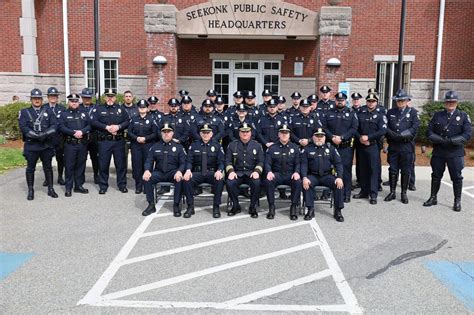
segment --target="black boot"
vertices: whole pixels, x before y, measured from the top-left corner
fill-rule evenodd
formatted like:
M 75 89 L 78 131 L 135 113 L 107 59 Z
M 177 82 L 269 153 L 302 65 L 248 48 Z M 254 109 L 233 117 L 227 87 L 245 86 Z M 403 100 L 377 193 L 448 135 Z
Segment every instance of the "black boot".
M 335 208 L 334 211 L 334 215 L 333 215 L 336 221 L 340 222 L 344 222 L 344 217 L 342 216 L 341 209 Z
M 435 205 L 437 205 L 437 194 L 439 190 L 441 182 L 440 180 L 436 179 L 432 179 L 431 184 L 431 193 L 430 197 L 427 201 L 423 203 L 423 206 L 427 207 Z
M 272 220 L 270 219 L 274 219 L 275 215 L 275 206 L 273 205 L 269 205 L 269 211 L 266 217 L 266 218 Z
M 62 161 L 60 162 L 58 162 L 57 167 L 58 171 L 58 175 L 57 182 L 59 185 L 65 185 L 65 180 L 64 182 L 63 176 L 64 166 Z
M 195 214 L 194 205 L 195 204 L 188 204 L 187 210 L 185 212 L 183 216 L 185 218 L 189 218 L 193 215 Z
M 34 173 L 26 173 L 26 178 L 28 190 L 27 200 L 33 200 L 34 198 Z
M 180 205 L 178 204 L 173 204 L 173 209 L 174 217 L 180 217 L 181 215 Z
M 457 212 L 461 211 L 461 201 L 462 189 L 463 185 L 462 181 L 455 181 L 457 182 L 453 182 L 454 200 L 453 210 Z
M 297 212 L 297 206 L 293 204 L 292 204 L 290 208 L 290 220 L 292 220 L 293 221 L 298 219 Z
M 241 212 L 241 208 L 240 205 L 233 205 L 231 209 L 228 213 L 228 216 L 232 216 L 236 215 L 236 214 Z
M 152 202 L 150 203 L 149 203 L 147 207 L 142 213 L 143 216 L 147 216 L 155 212 L 156 212 L 155 204 Z
M 289 199 L 289 196 L 286 195 L 285 189 L 281 189 L 280 191 L 279 189 L 279 198 L 283 200 L 285 200 Z
M 402 174 L 401 177 L 401 202 L 404 204 L 408 204 L 407 191 L 408 189 L 410 176 L 407 174 Z
M 220 213 L 220 209 L 219 205 L 214 205 L 213 208 L 213 218 L 220 218 L 221 214 Z
M 49 196 L 53 198 L 58 198 L 58 196 L 53 187 L 53 173 L 52 169 L 44 172 L 46 172 L 46 178 L 48 186 L 48 196 Z
M 307 221 L 312 219 L 314 216 L 314 208 L 308 208 L 308 211 L 304 218 L 304 220 L 308 220 Z
M 249 207 L 249 214 L 251 217 L 252 218 L 258 218 L 258 213 L 255 207 Z
M 395 194 L 397 184 L 398 174 L 394 173 L 390 173 L 389 175 L 389 179 L 390 193 L 385 197 L 384 201 L 390 201 L 396 199 L 396 192 Z
M 161 186 L 157 193 L 159 195 L 160 195 L 170 192 L 170 187 L 167 187 Z

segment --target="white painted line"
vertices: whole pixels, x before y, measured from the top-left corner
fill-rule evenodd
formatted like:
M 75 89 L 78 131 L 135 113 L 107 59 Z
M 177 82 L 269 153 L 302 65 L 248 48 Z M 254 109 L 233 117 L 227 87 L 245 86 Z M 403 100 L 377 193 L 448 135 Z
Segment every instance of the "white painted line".
M 345 312 L 350 313 L 351 309 L 346 305 L 296 305 L 250 304 L 243 304 L 232 306 L 230 306 L 224 303 L 202 302 L 161 301 L 124 300 L 123 300 L 106 300 L 100 301 L 92 305 L 97 306 L 126 307 L 132 308 L 176 308 L 199 309 L 210 308 L 217 309 L 257 311 L 274 311 L 287 312 L 291 311 L 308 312 Z
M 214 219 L 210 221 L 203 222 L 194 224 L 181 226 L 167 229 L 144 233 L 140 236 L 142 237 L 146 237 L 160 235 L 169 233 L 174 232 L 186 230 L 209 225 L 223 223 L 235 220 L 246 219 L 251 218 L 249 217 L 251 216 L 243 214 L 245 215 L 239 215 L 232 217 L 221 219 Z M 287 208 L 282 208 L 275 211 L 278 211 L 283 210 L 287 210 Z
M 133 249 L 139 239 L 139 237 L 146 229 L 151 222 L 155 216 L 147 216 L 125 244 L 117 255 L 103 274 L 83 299 L 78 302 L 78 305 L 83 304 L 90 304 L 100 299 L 101 295 L 111 280 L 115 275 L 121 266 L 120 262 L 126 259 L 130 253 Z M 160 211 L 164 203 L 163 201 L 159 201 L 156 205 L 157 212 Z
M 467 192 L 466 189 L 469 189 L 474 187 L 474 186 L 470 187 L 463 188 L 462 192 L 466 195 L 472 198 L 474 198 L 474 194 Z M 452 184 L 443 180 L 441 182 L 446 185 L 450 187 L 453 187 Z
M 122 297 L 136 294 L 172 285 L 207 275 L 230 269 L 269 259 L 273 258 L 318 246 L 319 242 L 310 242 L 297 246 L 249 258 L 242 260 L 229 263 L 193 272 L 170 278 L 132 288 L 108 294 L 102 296 L 102 300 L 107 299 L 117 299 Z
M 331 250 L 327 241 L 324 236 L 321 229 L 315 220 L 311 220 L 311 226 L 313 230 L 314 234 L 320 245 L 321 250 L 326 261 L 332 273 L 333 278 L 345 302 L 350 308 L 350 313 L 357 314 L 361 314 L 362 310 L 359 305 L 357 300 L 352 290 L 348 284 Z
M 300 221 L 300 222 L 269 228 L 231 236 L 227 237 L 189 245 L 175 248 L 151 254 L 136 257 L 124 260 L 119 264 L 126 265 L 141 262 L 148 260 L 166 256 L 184 252 L 215 245 L 241 239 L 274 232 L 299 226 L 309 224 L 308 221 Z
M 224 303 L 232 306 L 235 305 L 247 303 L 264 297 L 276 294 L 281 292 L 286 291 L 296 286 L 302 285 L 308 283 L 327 277 L 331 275 L 331 271 L 328 269 L 312 274 L 308 276 L 300 278 L 284 283 L 259 291 L 237 298 L 224 302 Z

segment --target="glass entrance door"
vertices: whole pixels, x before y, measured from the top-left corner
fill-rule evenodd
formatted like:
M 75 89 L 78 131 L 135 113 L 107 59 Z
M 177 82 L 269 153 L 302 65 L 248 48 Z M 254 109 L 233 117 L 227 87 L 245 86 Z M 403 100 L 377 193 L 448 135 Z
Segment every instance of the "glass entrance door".
M 257 92 L 259 89 L 258 83 L 259 81 L 259 75 L 257 74 L 251 74 L 235 73 L 234 76 L 234 86 L 237 88 L 235 89 L 244 92 L 242 93 L 247 93 L 247 91 L 252 91 L 256 94 L 257 98 L 258 102 L 259 100 L 259 95 Z

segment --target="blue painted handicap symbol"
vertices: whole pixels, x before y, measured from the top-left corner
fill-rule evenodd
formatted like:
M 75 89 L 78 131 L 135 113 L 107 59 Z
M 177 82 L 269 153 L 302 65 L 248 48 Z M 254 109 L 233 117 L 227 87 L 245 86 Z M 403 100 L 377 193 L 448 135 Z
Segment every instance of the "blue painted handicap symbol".
M 463 302 L 467 309 L 474 312 L 474 262 L 460 262 L 438 261 L 429 261 L 425 263 L 425 267 L 429 269 L 449 290 L 456 297 Z
M 2 280 L 17 269 L 27 261 L 35 254 L 31 253 L 10 253 L 0 252 L 0 280 Z

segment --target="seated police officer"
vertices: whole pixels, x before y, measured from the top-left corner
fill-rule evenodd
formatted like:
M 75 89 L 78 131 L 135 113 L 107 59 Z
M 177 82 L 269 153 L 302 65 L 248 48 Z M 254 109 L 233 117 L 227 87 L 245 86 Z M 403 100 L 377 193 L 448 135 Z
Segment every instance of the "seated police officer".
M 260 195 L 260 187 L 261 175 L 263 171 L 264 157 L 263 151 L 261 145 L 256 141 L 251 139 L 251 134 L 252 126 L 244 122 L 239 129 L 239 140 L 235 140 L 229 144 L 226 154 L 225 162 L 228 179 L 226 183 L 228 193 L 234 205 L 227 215 L 232 216 L 242 211 L 238 199 L 239 187 L 242 183 L 250 186 L 251 199 L 249 209 L 249 213 L 252 218 L 257 218 L 258 214 L 256 209 L 256 205 Z
M 454 198 L 453 211 L 461 211 L 461 201 L 463 181 L 462 171 L 464 167 L 464 145 L 472 138 L 472 124 L 468 114 L 457 109 L 458 103 L 458 94 L 454 91 L 448 91 L 445 95 L 444 102 L 445 110 L 436 112 L 429 123 L 427 133 L 428 137 L 433 144 L 433 152 L 431 160 L 432 175 L 431 176 L 431 193 L 430 198 L 422 205 L 428 207 L 437 204 L 437 195 L 446 166 L 447 166 L 453 185 Z
M 147 216 L 156 211 L 154 200 L 155 200 L 154 188 L 155 184 L 162 182 L 173 182 L 175 187 L 174 196 L 173 212 L 175 217 L 181 216 L 181 211 L 179 207 L 180 203 L 182 184 L 183 173 L 185 168 L 186 158 L 186 153 L 182 145 L 173 141 L 173 127 L 166 122 L 161 129 L 161 140 L 153 145 L 150 149 L 145 164 L 145 169 L 143 177 L 148 207 L 142 213 L 143 216 Z
M 153 116 L 149 111 L 149 105 L 146 100 L 142 99 L 136 105 L 138 109 L 138 115 L 136 115 L 131 118 L 128 130 L 128 137 L 131 142 L 132 170 L 133 177 L 135 181 L 135 193 L 139 194 L 143 192 L 143 180 L 142 178 L 144 170 L 144 165 L 148 155 L 149 150 L 155 141 L 157 132 L 157 126 L 153 121 Z
M 45 175 L 48 188 L 48 195 L 53 198 L 59 197 L 54 190 L 53 185 L 52 159 L 54 155 L 54 142 L 51 138 L 51 135 L 55 134 L 57 130 L 57 119 L 53 112 L 49 106 L 42 106 L 43 100 L 42 91 L 36 88 L 30 92 L 31 107 L 22 109 L 19 114 L 19 127 L 22 133 L 24 141 L 24 147 L 23 154 L 27 162 L 26 173 L 26 178 L 28 189 L 27 200 L 34 200 L 34 176 L 37 160 L 41 159 Z
M 275 215 L 275 198 L 274 194 L 275 188 L 279 185 L 291 185 L 291 195 L 290 220 L 297 220 L 296 207 L 300 202 L 301 190 L 300 167 L 300 155 L 299 146 L 290 142 L 290 135 L 291 131 L 286 124 L 280 127 L 278 134 L 279 140 L 269 147 L 265 156 L 265 172 L 267 173 L 265 183 L 269 207 L 269 212 L 266 219 L 273 219 Z
M 87 156 L 87 150 L 88 136 L 91 129 L 89 117 L 87 113 L 79 108 L 79 95 L 75 94 L 67 95 L 68 105 L 68 109 L 60 113 L 59 120 L 59 129 L 65 137 L 64 151 L 65 173 L 65 197 L 71 197 L 71 193 L 74 183 L 74 192 L 87 194 L 88 190 L 83 187 L 83 180 L 85 172 Z
M 190 147 L 188 152 L 183 184 L 188 204 L 188 208 L 183 217 L 188 218 L 194 214 L 194 190 L 197 185 L 204 183 L 211 184 L 214 190 L 213 213 L 213 218 L 219 218 L 222 192 L 224 187 L 224 152 L 219 142 L 212 140 L 213 136 L 213 131 L 209 124 L 204 124 L 200 129 L 200 139 L 193 142 Z
M 305 197 L 305 201 L 308 208 L 308 212 L 305 216 L 304 220 L 311 220 L 314 216 L 314 209 L 315 191 L 313 188 L 316 186 L 326 186 L 332 190 L 334 198 L 334 218 L 339 222 L 345 221 L 340 210 L 344 208 L 343 195 L 343 168 L 342 161 L 337 151 L 333 146 L 326 142 L 325 132 L 319 127 L 314 133 L 312 143 L 302 151 L 301 174 L 303 178 L 303 186 Z M 333 168 L 337 170 L 333 176 Z

